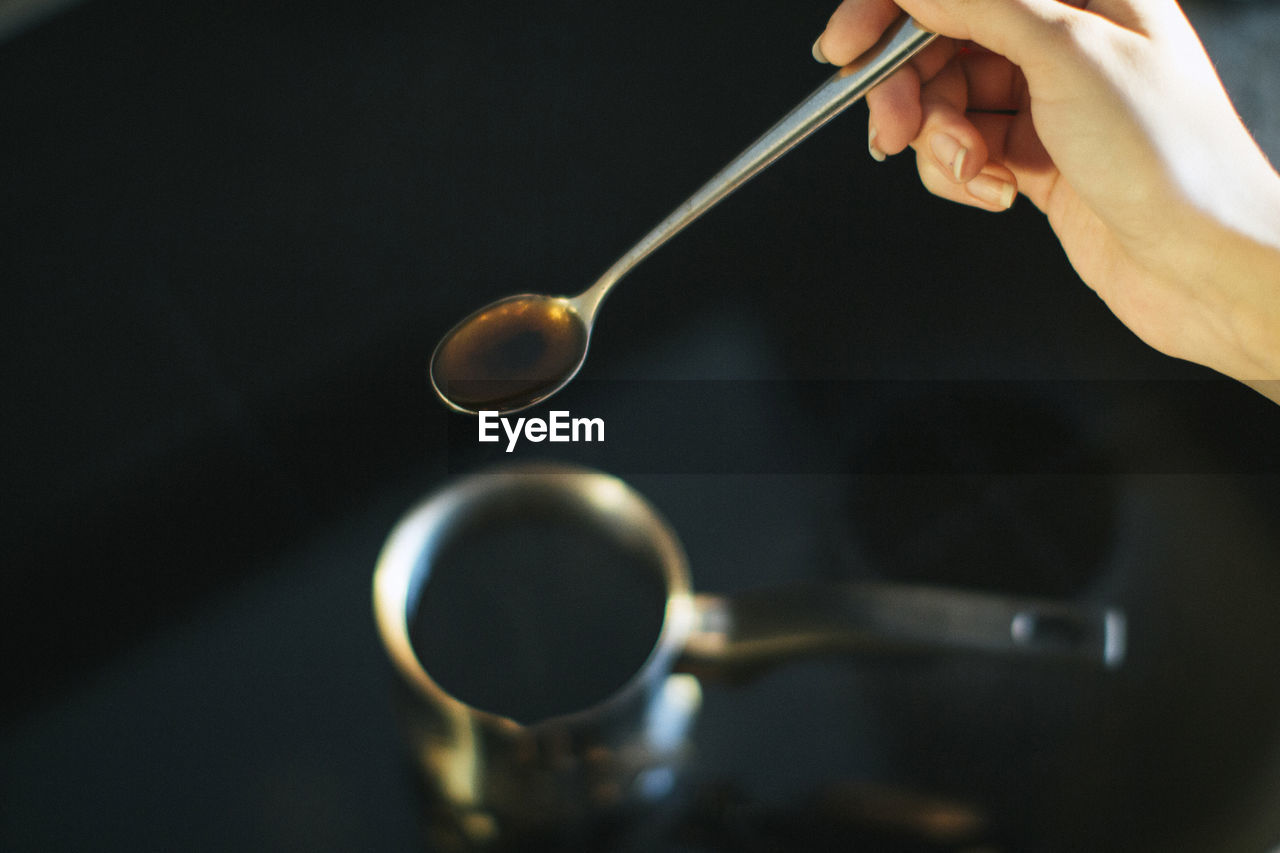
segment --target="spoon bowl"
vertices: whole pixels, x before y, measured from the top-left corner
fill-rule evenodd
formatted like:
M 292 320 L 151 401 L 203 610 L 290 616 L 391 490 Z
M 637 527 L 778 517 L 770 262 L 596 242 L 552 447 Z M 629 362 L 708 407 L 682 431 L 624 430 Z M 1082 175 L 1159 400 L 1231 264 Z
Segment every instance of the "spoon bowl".
M 573 298 L 525 294 L 500 299 L 469 315 L 447 332 L 433 353 L 430 368 L 432 387 L 443 402 L 456 411 L 473 414 L 485 409 L 512 413 L 546 399 L 572 380 L 584 362 L 597 309 L 610 290 L 627 272 L 681 230 L 859 98 L 935 39 L 936 35 L 918 27 L 912 19 L 904 16 L 888 29 L 873 48 L 837 72 L 649 232 L 589 288 Z
M 535 405 L 555 393 L 574 377 L 586 359 L 592 316 L 583 316 L 575 299 L 537 294 L 521 294 L 500 299 L 468 315 L 443 336 L 431 357 L 430 376 L 433 388 L 443 402 L 456 411 L 471 414 L 484 410 L 514 412 Z

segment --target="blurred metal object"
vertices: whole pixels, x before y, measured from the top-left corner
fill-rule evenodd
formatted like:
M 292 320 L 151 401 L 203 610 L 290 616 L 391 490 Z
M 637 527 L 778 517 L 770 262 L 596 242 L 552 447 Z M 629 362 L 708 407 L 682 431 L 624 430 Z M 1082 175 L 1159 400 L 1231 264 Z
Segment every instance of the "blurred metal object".
M 575 849 L 598 845 L 619 820 L 669 794 L 686 754 L 687 730 L 701 704 L 701 689 L 695 677 L 673 671 L 696 621 L 685 555 L 672 530 L 650 505 L 621 481 L 600 473 L 558 466 L 520 466 L 461 478 L 412 509 L 396 526 L 382 550 L 374 578 L 374 606 L 379 632 L 404 687 L 400 709 L 408 740 L 439 820 L 457 848 L 501 848 L 517 838 L 521 843 Z M 568 518 L 588 518 L 618 540 L 645 540 L 668 594 L 664 622 L 646 663 L 619 692 L 594 707 L 527 725 L 462 703 L 441 688 L 421 666 L 409 638 L 409 621 L 440 550 L 469 519 L 498 505 L 535 507 Z
M 1116 668 L 1124 661 L 1126 642 L 1125 615 L 1115 608 L 1006 596 L 948 588 L 875 582 L 836 584 L 816 582 L 755 591 L 729 598 L 702 594 L 695 596 L 700 626 L 689 637 L 684 659 L 691 667 L 729 669 L 771 665 L 801 654 L 840 652 L 864 655 L 950 652 L 975 653 L 1065 661 Z
M 739 675 L 809 654 L 834 651 L 864 654 L 973 653 L 1114 668 L 1124 658 L 1123 616 L 1109 608 L 895 584 L 802 584 L 728 597 L 694 594 L 684 551 L 673 530 L 652 506 L 621 480 L 603 473 L 567 466 L 532 464 L 462 477 L 411 509 L 393 529 L 380 555 L 373 583 L 374 610 L 380 635 L 401 680 L 405 732 L 431 798 L 461 847 L 501 847 L 512 838 L 581 849 L 671 793 L 687 755 L 687 734 L 701 704 L 701 686 L 695 675 Z M 666 590 L 665 618 L 648 659 L 619 691 L 594 706 L 526 724 L 463 703 L 443 689 L 421 665 L 410 638 L 409 623 L 438 556 L 463 525 L 497 506 L 589 522 L 631 548 L 641 542 Z

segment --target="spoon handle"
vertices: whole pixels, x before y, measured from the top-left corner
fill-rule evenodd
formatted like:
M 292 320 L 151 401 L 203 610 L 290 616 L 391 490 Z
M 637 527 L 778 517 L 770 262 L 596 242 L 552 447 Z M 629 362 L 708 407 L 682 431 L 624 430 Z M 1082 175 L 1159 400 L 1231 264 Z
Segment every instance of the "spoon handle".
M 861 97 L 933 40 L 936 34 L 921 29 L 910 17 L 904 17 L 886 31 L 879 42 L 855 61 L 839 70 L 769 130 L 733 160 L 647 234 L 623 256 L 580 298 L 583 313 L 592 314 L 609 289 L 633 267 L 712 207 Z

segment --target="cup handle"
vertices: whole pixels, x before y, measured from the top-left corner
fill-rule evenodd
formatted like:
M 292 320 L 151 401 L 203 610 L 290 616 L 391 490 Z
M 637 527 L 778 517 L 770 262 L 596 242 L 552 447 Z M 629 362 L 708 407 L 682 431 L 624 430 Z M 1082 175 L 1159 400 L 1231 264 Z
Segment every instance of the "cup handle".
M 1073 663 L 1113 669 L 1121 666 L 1126 654 L 1126 622 L 1123 612 L 1113 607 L 1029 598 L 937 587 L 876 582 L 812 583 L 766 588 L 728 596 L 704 594 L 694 595 L 695 622 L 683 652 L 680 668 L 700 674 L 738 674 L 802 656 L 833 652 L 879 655 L 962 652 Z

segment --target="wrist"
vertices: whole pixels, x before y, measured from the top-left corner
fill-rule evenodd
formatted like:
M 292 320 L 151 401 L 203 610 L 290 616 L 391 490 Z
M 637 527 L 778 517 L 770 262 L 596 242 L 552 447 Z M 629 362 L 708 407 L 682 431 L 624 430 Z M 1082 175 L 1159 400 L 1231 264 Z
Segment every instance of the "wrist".
M 1216 362 L 1208 365 L 1231 377 L 1255 385 L 1270 382 L 1273 387 L 1280 381 L 1280 176 L 1274 180 L 1274 205 L 1270 214 L 1254 220 L 1247 230 L 1218 222 L 1198 271 L 1198 288 L 1212 306 L 1222 343 Z
M 1234 282 L 1233 293 L 1235 297 L 1230 323 L 1239 349 L 1241 364 L 1234 376 L 1243 380 L 1280 380 L 1280 242 L 1261 242 L 1247 237 L 1241 252 L 1242 263 L 1238 266 L 1245 272 Z

